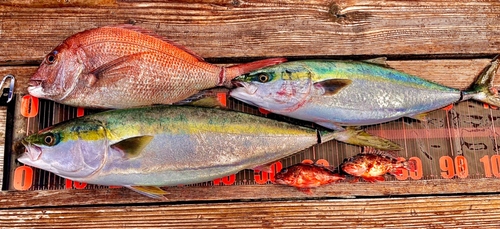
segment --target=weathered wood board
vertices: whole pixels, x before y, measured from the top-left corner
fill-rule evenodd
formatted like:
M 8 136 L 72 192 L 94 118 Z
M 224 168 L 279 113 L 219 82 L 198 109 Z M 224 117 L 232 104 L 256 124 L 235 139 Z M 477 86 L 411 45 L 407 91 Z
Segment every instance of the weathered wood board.
M 63 40 L 76 32 L 107 25 L 130 23 L 152 30 L 165 37 L 186 46 L 205 58 L 239 58 L 280 56 L 311 57 L 325 56 L 384 55 L 398 56 L 413 55 L 446 55 L 450 56 L 487 55 L 497 54 L 500 42 L 499 21 L 500 3 L 496 1 L 480 1 L 476 2 L 464 1 L 341 1 L 321 0 L 309 1 L 293 0 L 269 1 L 209 0 L 164 2 L 160 1 L 118 1 L 114 0 L 76 1 L 49 0 L 38 3 L 26 0 L 7 0 L 0 3 L 1 17 L 1 25 L 0 63 L 4 64 L 37 62 Z
M 286 57 L 293 60 L 304 59 L 365 59 L 381 56 L 389 57 L 389 65 L 399 70 L 459 89 L 467 88 L 492 57 L 500 52 L 500 3 L 496 1 L 320 1 L 304 1 L 296 0 L 268 1 L 210 0 L 180 1 L 92 0 L 51 0 L 47 1 L 8 0 L 0 2 L 0 75 L 12 74 L 16 76 L 16 94 L 26 95 L 27 81 L 46 54 L 70 35 L 88 29 L 108 25 L 130 23 L 146 28 L 188 47 L 211 62 L 222 65 L 244 62 L 270 57 Z M 449 180 L 404 181 L 331 185 L 318 188 L 312 196 L 300 193 L 293 188 L 273 185 L 253 186 L 175 187 L 169 189 L 171 195 L 165 204 L 123 189 L 95 190 L 49 190 L 24 192 L 18 191 L 0 192 L 0 227 L 136 227 L 163 226 L 183 228 L 190 227 L 333 227 L 386 228 L 499 227 L 499 179 L 453 179 Z M 370 198 L 370 196 L 400 196 L 397 198 Z M 495 193 L 490 195 L 464 196 L 464 194 Z M 404 197 L 408 195 L 438 195 L 426 197 Z M 331 199 L 333 195 L 356 199 Z M 0 120 L 5 120 L 5 114 L 0 113 Z M 225 203 L 244 200 L 253 202 Z M 497 79 L 495 86 L 500 86 Z M 456 196 L 439 196 L 443 194 Z
M 449 197 L 419 197 L 397 198 L 361 199 L 340 200 L 336 199 L 281 201 L 218 203 L 192 203 L 176 205 L 105 206 L 97 208 L 93 207 L 79 207 L 20 209 L 0 209 L 0 227 L 5 228 L 19 227 L 26 228 L 146 228 L 154 227 L 171 228 L 499 228 L 500 198 L 498 195 L 459 196 Z

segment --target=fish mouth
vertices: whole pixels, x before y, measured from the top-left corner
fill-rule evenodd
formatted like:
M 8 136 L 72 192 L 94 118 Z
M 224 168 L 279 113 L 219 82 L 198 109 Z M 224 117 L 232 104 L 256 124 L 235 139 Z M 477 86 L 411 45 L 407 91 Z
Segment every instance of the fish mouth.
M 244 82 L 233 82 L 232 85 L 237 87 L 231 91 L 231 93 L 232 95 L 234 91 L 235 94 L 242 94 L 255 95 L 258 89 L 258 86 L 255 85 L 250 83 Z
M 29 160 L 34 162 L 40 159 L 40 158 L 42 154 L 42 148 L 33 144 L 30 143 L 23 139 L 21 142 L 24 146 L 27 151 L 19 158 L 17 159 L 20 161 L 24 163 L 23 161 Z
M 29 80 L 28 85 L 31 87 L 37 87 L 41 86 L 42 82 L 41 80 Z
M 244 83 L 240 81 L 231 81 L 231 85 L 234 87 L 238 88 L 239 87 L 245 87 L 245 83 Z
M 43 90 L 42 83 L 42 81 L 40 80 L 30 80 L 28 83 L 29 87 L 27 89 L 29 94 L 36 97 L 43 98 L 45 94 Z

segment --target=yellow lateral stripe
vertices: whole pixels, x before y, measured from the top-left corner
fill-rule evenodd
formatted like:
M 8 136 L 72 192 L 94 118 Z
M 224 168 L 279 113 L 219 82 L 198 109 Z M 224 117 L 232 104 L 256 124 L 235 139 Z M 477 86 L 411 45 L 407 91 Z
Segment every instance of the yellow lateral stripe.
M 119 140 L 130 136 L 153 135 L 164 133 L 179 134 L 219 133 L 236 134 L 247 134 L 260 135 L 264 134 L 279 135 L 308 135 L 315 134 L 314 130 L 309 130 L 305 128 L 284 128 L 276 126 L 268 126 L 256 124 L 251 126 L 249 125 L 224 125 L 210 124 L 188 123 L 178 123 L 161 124 L 156 125 L 135 125 L 121 126 L 105 132 L 103 128 L 93 129 L 76 132 L 68 132 L 60 141 L 76 140 L 80 137 L 83 141 L 96 141 L 104 138 L 105 133 L 108 140 Z

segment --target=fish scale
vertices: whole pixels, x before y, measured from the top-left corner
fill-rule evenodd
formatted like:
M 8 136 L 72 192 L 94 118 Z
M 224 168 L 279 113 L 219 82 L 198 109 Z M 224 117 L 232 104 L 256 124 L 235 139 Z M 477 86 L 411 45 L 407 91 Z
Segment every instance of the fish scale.
M 171 104 L 185 99 L 197 93 L 201 90 L 229 84 L 230 79 L 246 72 L 285 61 L 281 58 L 268 59 L 224 68 L 216 66 L 206 62 L 196 54 L 186 48 L 165 39 L 151 32 L 135 26 L 127 25 L 105 27 L 84 31 L 70 37 L 48 54 L 38 70 L 29 82 L 28 92 L 34 96 L 51 100 L 68 105 L 80 107 L 109 108 L 125 108 L 147 106 L 155 104 Z

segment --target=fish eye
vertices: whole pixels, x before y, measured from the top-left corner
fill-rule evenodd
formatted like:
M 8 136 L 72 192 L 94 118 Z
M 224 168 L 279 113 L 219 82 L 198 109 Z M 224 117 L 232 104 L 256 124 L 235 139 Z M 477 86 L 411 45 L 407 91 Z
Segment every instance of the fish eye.
M 269 80 L 269 76 L 264 74 L 262 74 L 258 76 L 258 80 L 262 83 L 264 83 L 268 81 Z
M 285 173 L 289 170 L 287 168 L 283 168 L 280 172 L 281 173 Z
M 44 144 L 49 145 L 47 146 L 52 146 L 56 144 L 57 140 L 56 136 L 54 134 L 50 133 L 51 134 L 46 135 L 43 140 Z
M 57 58 L 56 53 L 57 55 L 57 52 L 53 52 L 49 54 L 48 54 L 46 58 L 46 63 L 51 64 L 55 63 Z

